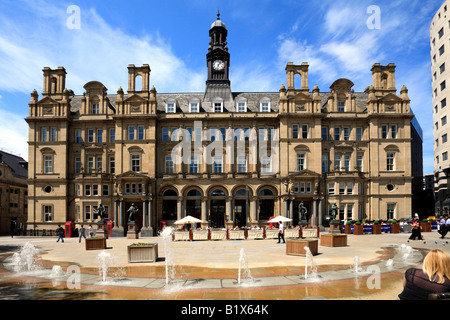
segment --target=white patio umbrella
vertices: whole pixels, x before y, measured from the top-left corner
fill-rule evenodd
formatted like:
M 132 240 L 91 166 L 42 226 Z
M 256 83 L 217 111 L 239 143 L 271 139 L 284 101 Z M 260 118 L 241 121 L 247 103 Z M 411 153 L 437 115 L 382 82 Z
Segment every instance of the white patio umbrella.
M 193 217 L 189 215 L 175 222 L 175 224 L 181 224 L 198 223 L 203 223 L 205 222 L 197 218 Z
M 274 218 L 270 220 L 269 219 L 269 223 L 273 223 L 286 222 L 291 222 L 292 220 L 292 219 L 282 216 L 278 216 Z

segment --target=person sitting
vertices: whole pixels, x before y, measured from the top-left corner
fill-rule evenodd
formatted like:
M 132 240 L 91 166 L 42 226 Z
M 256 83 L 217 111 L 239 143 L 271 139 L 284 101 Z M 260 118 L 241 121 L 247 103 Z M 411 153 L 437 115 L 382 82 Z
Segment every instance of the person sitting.
M 429 252 L 426 256 L 423 261 L 422 269 L 414 268 L 409 268 L 405 273 L 405 277 L 403 282 L 404 288 L 402 292 L 397 296 L 401 300 L 427 300 L 429 295 L 433 293 L 444 293 L 450 291 L 450 258 L 444 251 L 437 249 Z

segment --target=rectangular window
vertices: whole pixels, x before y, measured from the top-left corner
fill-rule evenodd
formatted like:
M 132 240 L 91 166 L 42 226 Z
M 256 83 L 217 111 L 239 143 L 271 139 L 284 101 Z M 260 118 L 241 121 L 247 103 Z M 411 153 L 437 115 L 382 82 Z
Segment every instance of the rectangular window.
M 356 130 L 356 140 L 358 141 L 362 141 L 363 135 L 363 129 L 361 127 L 357 127 Z
M 348 141 L 350 136 L 350 129 L 347 127 L 345 127 L 343 131 L 344 139 L 346 141 Z
M 258 140 L 261 141 L 265 141 L 266 137 L 265 136 L 265 128 L 258 128 Z
M 443 154 L 442 152 L 442 160 L 444 161 L 448 160 L 448 152 L 444 152 Z
M 297 171 L 301 171 L 306 169 L 306 154 L 302 153 L 298 153 L 297 156 Z
M 307 182 L 309 183 L 306 183 L 306 193 L 311 193 L 312 191 L 312 186 L 311 182 Z
M 94 185 L 96 184 L 92 185 L 92 195 L 94 196 L 98 196 L 98 185 Z
M 308 125 L 302 125 L 302 137 L 303 139 L 307 139 L 308 137 Z
M 250 128 L 244 128 L 244 139 L 245 141 L 249 141 L 250 139 L 250 132 L 251 134 Z
M 202 141 L 202 128 L 197 127 L 193 130 L 195 130 L 195 141 L 200 142 Z
M 75 143 L 80 143 L 84 142 L 82 140 L 82 134 L 80 129 L 76 129 L 75 132 Z
M 353 204 L 347 204 L 347 218 L 348 220 L 352 219 L 353 215 Z
M 292 138 L 294 139 L 298 139 L 299 135 L 299 126 L 297 125 L 293 125 L 292 128 Z
M 444 81 L 440 83 L 440 90 L 443 91 L 446 87 L 446 82 L 444 79 Z
M 166 112 L 169 113 L 175 113 L 175 104 L 173 103 L 168 103 L 166 108 Z
M 395 210 L 396 204 L 387 204 L 387 219 L 394 219 L 395 217 Z
M 341 155 L 336 155 L 335 158 L 335 171 L 340 171 L 341 167 Z
M 85 185 L 84 191 L 85 189 L 84 195 L 86 196 L 90 196 L 91 194 L 91 185 Z
M 52 217 L 52 206 L 43 206 L 43 214 L 44 222 L 51 222 L 53 220 Z
M 81 173 L 81 158 L 77 157 L 74 159 L 75 165 L 75 174 L 77 174 Z
M 55 142 L 56 140 L 57 131 L 56 128 L 52 127 L 51 129 L 50 127 L 50 141 Z
M 102 185 L 102 196 L 109 196 L 109 185 Z
M 439 49 L 439 53 L 440 57 L 445 51 L 445 48 L 443 44 Z
M 141 170 L 140 159 L 140 155 L 131 155 L 131 171 L 138 172 L 142 171 Z
M 388 125 L 382 125 L 382 138 L 385 139 L 388 137 Z
M 322 155 L 322 173 L 324 173 L 328 172 L 328 155 Z
M 362 172 L 363 168 L 363 156 L 362 154 L 358 154 L 357 157 L 357 170 L 360 172 Z
M 270 174 L 272 172 L 271 167 L 271 157 L 269 156 L 263 156 L 262 161 L 262 173 L 265 174 Z
M 198 173 L 198 168 L 199 162 L 198 164 L 199 159 L 198 161 L 198 156 L 193 156 L 191 157 L 190 168 L 190 173 Z
M 444 63 L 440 66 L 439 70 L 440 68 L 440 73 L 441 75 L 444 71 L 445 73 L 445 63 Z
M 222 173 L 223 171 L 223 161 L 222 157 L 218 156 L 215 156 L 214 159 L 214 173 Z
M 261 105 L 261 112 L 269 112 L 270 110 L 269 103 L 267 102 L 262 102 Z
M 183 141 L 192 141 L 192 128 L 188 127 L 190 128 L 186 128 L 185 133 L 184 131 L 185 135 L 183 139 L 185 140 Z
M 190 104 L 190 112 L 194 113 L 198 113 L 199 111 L 198 104 L 196 101 L 194 104 L 194 102 Z
M 447 107 L 446 106 L 446 99 L 445 97 L 442 101 L 441 99 L 441 108 Z
M 115 158 L 114 156 L 110 156 L 109 159 L 109 173 L 114 174 L 115 172 Z
M 225 141 L 226 139 L 226 128 L 220 128 L 220 141 Z
M 246 103 L 244 102 L 238 102 L 238 112 L 246 112 Z
M 444 28 L 441 28 L 438 33 L 439 37 L 439 39 L 443 37 L 442 36 L 444 35 Z
M 442 143 L 446 143 L 448 138 L 447 139 L 447 134 L 444 134 L 442 137 Z
M 328 194 L 330 195 L 334 195 L 335 193 L 335 184 L 333 183 L 329 183 L 328 186 Z
M 446 125 L 447 121 L 447 116 L 445 116 L 441 118 L 441 125 L 443 125 L 441 126 Z
M 92 157 L 88 157 L 88 165 L 87 172 L 90 173 L 88 174 L 93 173 L 94 167 L 94 158 Z
M 340 141 L 340 135 L 341 131 L 340 128 L 334 128 L 334 140 L 338 141 L 339 139 Z
M 241 139 L 241 129 L 239 128 L 235 128 L 234 131 L 234 140 L 236 141 L 240 141 Z
M 166 156 L 165 159 L 165 173 L 168 174 L 173 174 L 174 172 L 174 164 L 172 156 Z
M 45 174 L 49 174 L 53 173 L 53 169 L 52 160 L 53 160 L 52 156 L 44 156 L 44 172 Z
M 144 140 L 144 126 L 138 126 L 138 140 Z
M 339 193 L 340 195 L 344 195 L 345 193 L 346 188 L 346 184 L 344 183 L 339 183 Z
M 102 170 L 102 157 L 100 156 L 96 158 L 96 170 L 99 174 Z
M 387 153 L 387 171 L 394 171 L 394 160 L 395 154 L 393 153 Z
M 135 138 L 135 127 L 133 126 L 129 126 L 128 129 L 128 140 L 134 140 Z
M 89 129 L 88 132 L 88 141 L 89 143 L 93 143 L 94 141 L 94 131 L 93 129 Z
M 219 113 L 223 112 L 222 104 L 221 102 L 218 102 L 214 103 L 214 111 L 215 113 Z
M 91 206 L 85 206 L 84 217 L 85 220 L 88 221 L 91 219 Z
M 238 156 L 238 171 L 239 173 L 243 173 L 247 172 L 247 161 L 246 156 Z
M 339 101 L 338 104 L 338 112 L 344 112 L 345 110 L 345 102 L 343 101 Z
M 99 114 L 99 104 L 93 104 L 92 107 L 92 114 Z
M 349 171 L 350 169 L 350 155 L 345 155 L 344 158 L 344 165 L 345 171 Z
M 99 129 L 98 131 L 97 129 L 97 141 L 98 143 L 102 143 L 103 141 L 103 130 Z
M 268 128 L 267 131 L 268 135 L 267 139 L 268 137 L 268 141 L 273 141 L 275 137 L 275 129 L 273 128 Z
M 397 137 L 398 130 L 397 125 L 391 125 L 391 137 L 392 139 L 396 139 Z
M 41 131 L 41 141 L 43 142 L 47 142 L 48 140 L 48 129 L 46 128 L 42 128 Z
M 115 141 L 115 129 L 110 129 L 109 134 L 109 138 L 110 142 L 114 143 Z
M 165 142 L 169 141 L 169 132 L 168 128 L 162 128 L 162 141 Z
M 321 130 L 322 139 L 323 141 L 327 141 L 328 139 L 328 128 L 326 127 L 322 127 Z
M 347 183 L 347 194 L 349 195 L 353 194 L 353 183 Z

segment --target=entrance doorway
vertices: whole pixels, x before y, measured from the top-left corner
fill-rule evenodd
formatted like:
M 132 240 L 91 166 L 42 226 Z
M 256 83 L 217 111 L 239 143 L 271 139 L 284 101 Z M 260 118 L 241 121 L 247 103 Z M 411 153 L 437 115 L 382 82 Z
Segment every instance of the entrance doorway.
M 210 209 L 211 227 L 216 228 L 224 228 L 225 226 L 225 200 L 217 200 L 213 199 L 215 200 L 211 200 Z
M 247 216 L 247 201 L 245 200 L 235 200 L 235 225 L 240 228 L 246 226 Z

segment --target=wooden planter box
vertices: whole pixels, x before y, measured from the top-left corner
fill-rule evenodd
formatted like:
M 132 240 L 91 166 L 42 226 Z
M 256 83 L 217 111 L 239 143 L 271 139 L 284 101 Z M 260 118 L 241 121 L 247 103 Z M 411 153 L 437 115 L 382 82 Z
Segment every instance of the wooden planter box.
M 355 223 L 354 227 L 354 231 L 353 234 L 356 235 L 363 235 L 364 233 L 364 229 L 362 224 L 360 225 L 356 225 Z
M 158 258 L 158 245 L 159 244 L 155 243 L 154 244 L 136 245 L 130 245 L 127 247 L 128 257 L 128 262 L 130 263 L 149 262 L 156 262 Z
M 400 224 L 396 223 L 397 224 L 392 224 L 390 225 L 391 227 L 391 231 L 389 232 L 394 233 L 400 233 Z
M 347 234 L 351 234 L 352 232 L 352 225 L 350 224 L 351 225 L 346 224 L 344 228 L 344 233 Z
M 102 237 L 100 238 L 87 238 L 85 242 L 86 250 L 95 250 L 106 249 L 106 238 Z
M 340 247 L 347 246 L 347 235 L 345 234 L 322 234 L 320 237 L 321 242 L 319 243 L 323 246 L 336 247 Z
M 289 255 L 306 255 L 306 252 L 305 247 L 308 247 L 311 252 L 312 255 L 316 255 L 318 252 L 318 240 L 295 239 L 294 239 L 288 239 L 290 240 L 286 240 L 286 254 Z
M 381 234 L 382 232 L 381 224 L 373 224 L 373 234 Z
M 424 232 L 431 232 L 431 223 L 425 222 L 421 222 L 421 231 Z

